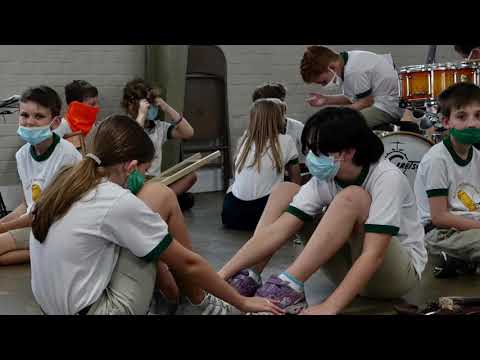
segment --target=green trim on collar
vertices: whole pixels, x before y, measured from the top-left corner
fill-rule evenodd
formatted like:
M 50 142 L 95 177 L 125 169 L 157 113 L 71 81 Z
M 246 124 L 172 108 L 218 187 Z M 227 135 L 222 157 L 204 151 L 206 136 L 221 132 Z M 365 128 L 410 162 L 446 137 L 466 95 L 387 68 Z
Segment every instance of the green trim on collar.
M 300 159 L 296 158 L 291 160 L 285 165 L 295 165 L 299 164 L 299 160 Z
M 349 186 L 354 185 L 361 186 L 367 177 L 370 169 L 370 165 L 366 165 L 368 166 L 363 167 L 361 172 L 360 174 L 355 180 L 351 182 L 343 181 L 335 177 L 334 182 L 342 188 L 345 188 Z
M 366 233 L 373 233 L 388 234 L 394 236 L 398 234 L 399 232 L 399 228 L 395 226 L 387 225 L 368 224 L 364 224 L 364 229 Z
M 469 164 L 473 157 L 473 146 L 471 146 L 469 152 L 468 156 L 466 160 L 462 159 L 455 151 L 451 142 L 450 136 L 447 136 L 443 141 L 444 146 L 445 146 L 452 157 L 455 163 L 460 166 L 463 167 Z
M 304 222 L 309 222 L 313 220 L 313 217 L 307 214 L 301 210 L 293 206 L 289 206 L 286 211 L 286 212 L 291 214 Z
M 340 55 L 342 58 L 345 66 L 347 64 L 349 57 L 348 52 L 340 52 Z
M 46 151 L 45 153 L 38 155 L 36 154 L 35 149 L 33 145 L 30 145 L 30 154 L 35 161 L 39 162 L 47 160 L 51 155 L 60 141 L 61 140 L 58 134 L 54 133 L 53 134 L 53 142 Z
M 173 240 L 172 236 L 168 233 L 159 244 L 149 253 L 140 259 L 146 260 L 144 261 L 150 262 L 154 261 L 166 250 Z
M 429 198 L 433 197 L 448 196 L 448 189 L 432 189 L 426 191 L 428 199 Z

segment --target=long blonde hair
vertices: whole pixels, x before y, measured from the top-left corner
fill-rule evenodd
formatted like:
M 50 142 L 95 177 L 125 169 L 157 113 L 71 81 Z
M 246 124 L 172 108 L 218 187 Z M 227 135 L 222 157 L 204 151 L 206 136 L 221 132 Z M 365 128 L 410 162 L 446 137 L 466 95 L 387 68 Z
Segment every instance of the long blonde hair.
M 155 152 L 153 143 L 140 125 L 127 116 L 121 115 L 112 115 L 103 121 L 99 126 L 93 141 L 92 153 L 101 161 L 100 167 L 93 158 L 87 157 L 76 165 L 62 168 L 44 191 L 34 207 L 33 214 L 32 232 L 39 242 L 43 242 L 47 236 L 51 224 L 65 215 L 72 205 L 100 183 L 101 179 L 109 175 L 109 167 L 136 159 L 140 163 L 146 163 L 152 160 Z
M 285 103 L 278 99 L 274 98 L 266 98 L 255 101 L 252 106 L 250 113 L 250 121 L 248 129 L 242 138 L 239 147 L 242 152 L 238 154 L 236 168 L 239 173 L 243 170 L 248 155 L 255 144 L 254 162 L 247 167 L 256 167 L 260 172 L 261 163 L 261 159 L 264 153 L 270 149 L 273 156 L 273 162 L 278 173 L 282 173 L 284 165 L 281 154 L 281 150 L 279 142 L 279 135 L 285 130 L 285 119 L 286 107 Z

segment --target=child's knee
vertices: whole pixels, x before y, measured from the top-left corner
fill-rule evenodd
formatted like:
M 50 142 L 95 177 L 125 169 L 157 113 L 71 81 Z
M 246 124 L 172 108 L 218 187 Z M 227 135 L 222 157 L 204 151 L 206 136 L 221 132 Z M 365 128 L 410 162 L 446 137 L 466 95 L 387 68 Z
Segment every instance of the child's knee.
M 173 190 L 159 182 L 149 182 L 143 186 L 141 190 L 137 196 L 142 200 L 149 206 L 154 210 L 160 205 L 164 205 L 176 200 L 176 195 Z

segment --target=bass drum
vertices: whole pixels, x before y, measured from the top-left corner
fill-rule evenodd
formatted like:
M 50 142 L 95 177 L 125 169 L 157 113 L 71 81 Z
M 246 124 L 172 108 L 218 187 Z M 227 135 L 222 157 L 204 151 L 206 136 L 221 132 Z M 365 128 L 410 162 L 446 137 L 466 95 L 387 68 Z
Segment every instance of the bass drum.
M 383 156 L 399 168 L 407 177 L 413 189 L 415 178 L 419 164 L 425 154 L 433 146 L 433 142 L 426 138 L 418 134 L 409 132 L 395 132 L 377 134 L 381 139 L 385 148 Z

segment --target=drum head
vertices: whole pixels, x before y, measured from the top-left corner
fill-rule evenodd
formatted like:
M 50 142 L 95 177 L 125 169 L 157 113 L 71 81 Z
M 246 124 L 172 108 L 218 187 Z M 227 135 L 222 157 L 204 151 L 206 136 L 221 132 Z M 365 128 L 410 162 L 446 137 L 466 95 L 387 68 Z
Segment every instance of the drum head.
M 413 189 L 413 186 L 418 166 L 425 153 L 433 146 L 432 142 L 426 138 L 418 134 L 407 132 L 393 132 L 380 137 L 384 145 L 385 150 L 384 151 L 383 157 L 391 162 L 399 168 L 407 177 Z

